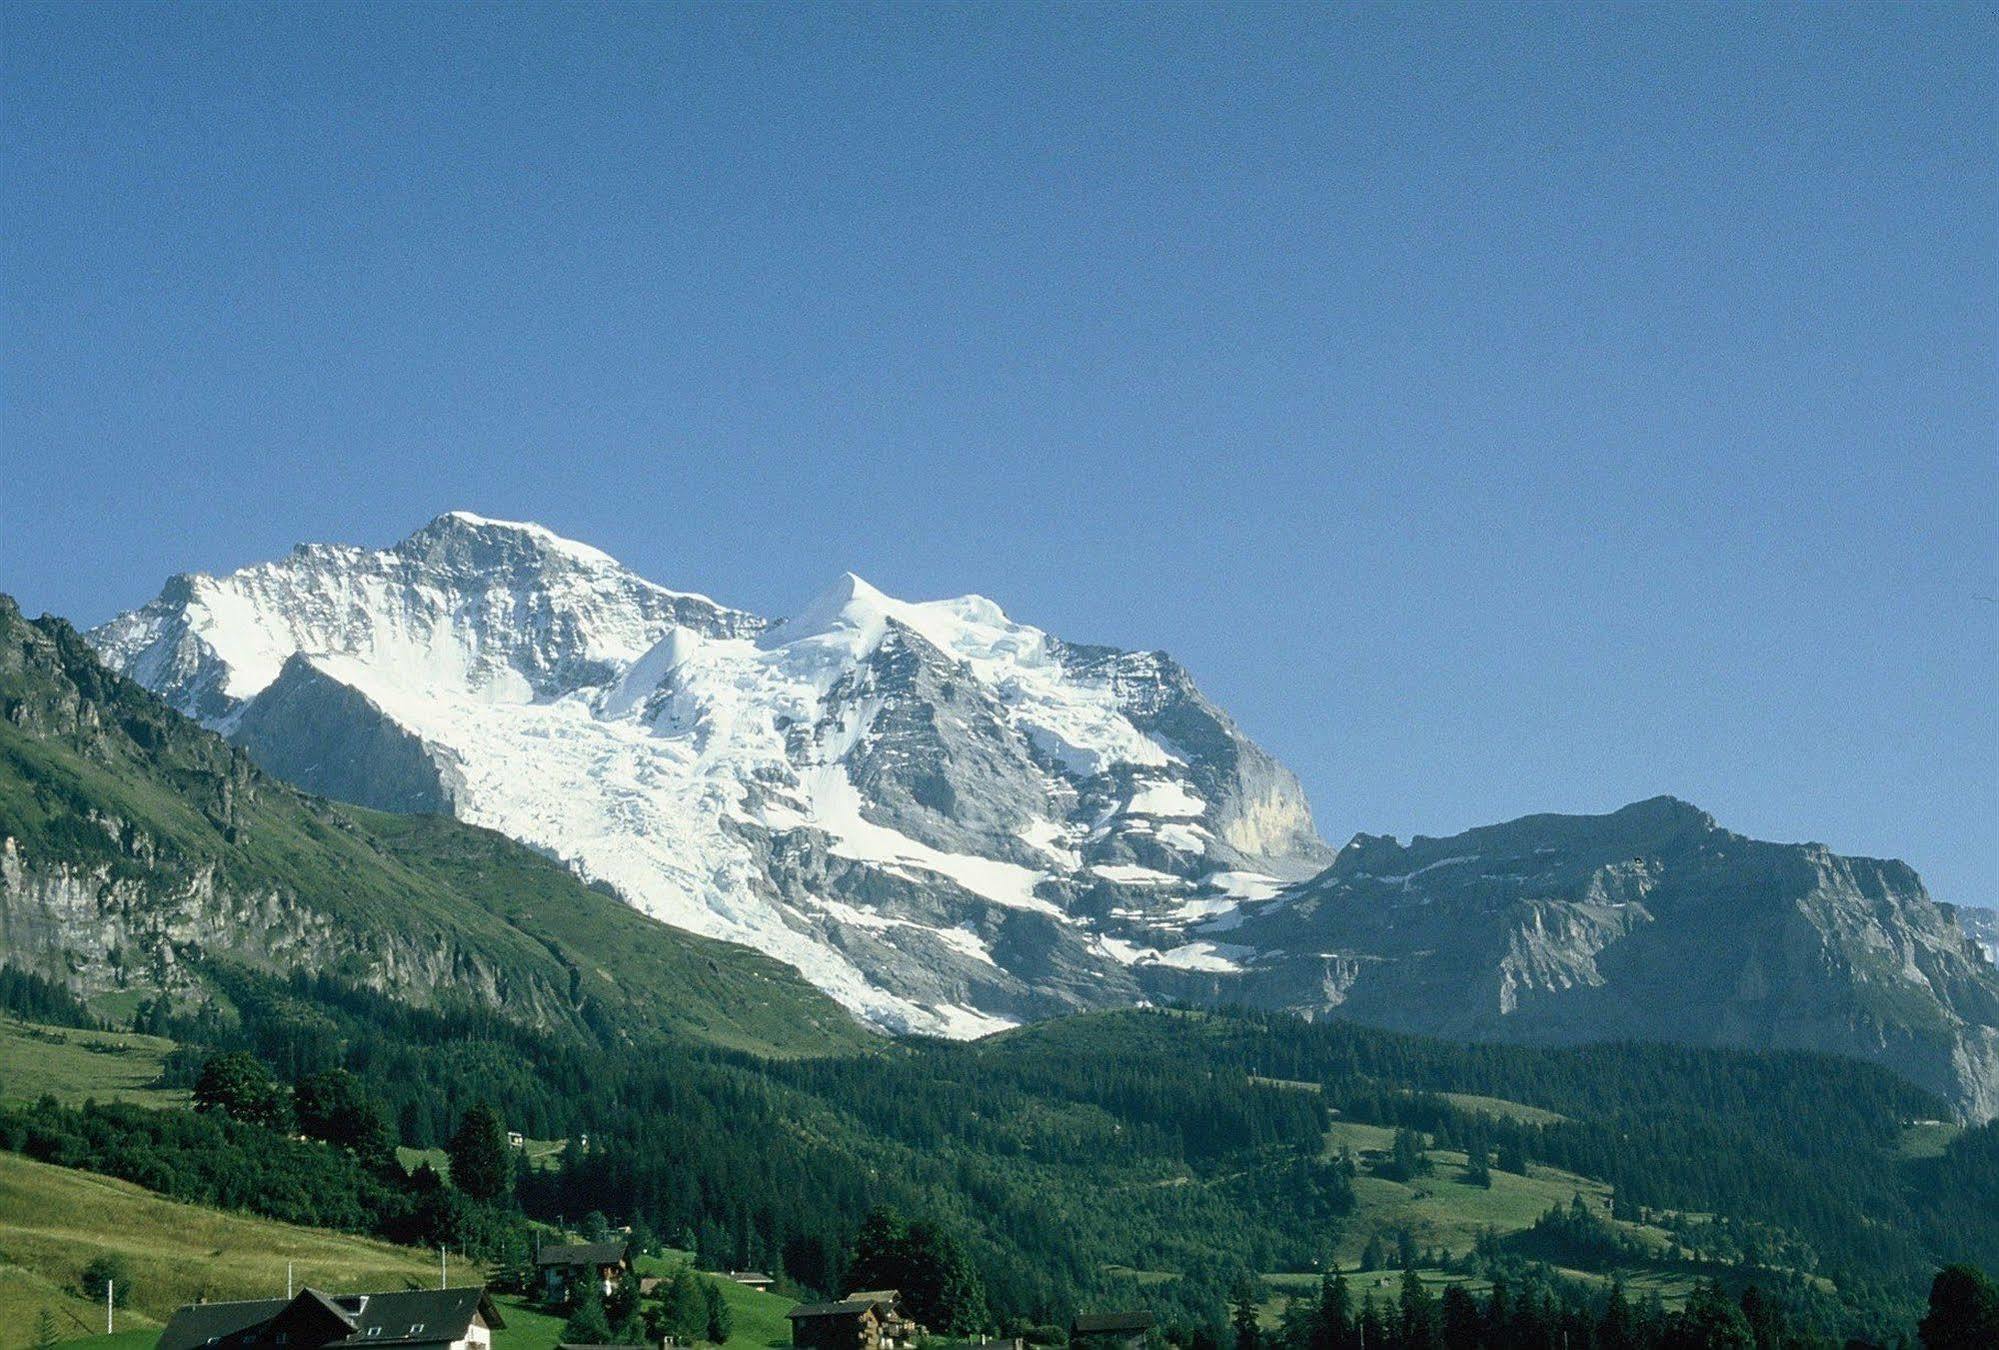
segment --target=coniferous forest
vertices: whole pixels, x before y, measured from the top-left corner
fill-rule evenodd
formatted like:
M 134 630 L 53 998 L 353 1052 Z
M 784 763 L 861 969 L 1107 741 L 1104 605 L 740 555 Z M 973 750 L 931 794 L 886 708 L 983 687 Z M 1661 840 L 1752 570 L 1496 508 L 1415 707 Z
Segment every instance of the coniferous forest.
M 160 999 L 139 1007 L 131 1024 L 179 1042 L 167 1073 L 192 1091 L 193 1111 L 45 1101 L 0 1113 L 0 1144 L 40 1160 L 114 1174 L 177 1198 L 396 1239 L 457 1247 L 504 1270 L 524 1259 L 531 1222 L 597 1213 L 693 1254 L 705 1268 L 771 1268 L 805 1296 L 883 1279 L 888 1253 L 924 1250 L 897 1282 L 957 1291 L 932 1298 L 938 1329 L 1034 1334 L 1084 1307 L 1143 1305 L 1189 1344 L 1241 1343 L 1251 1302 L 1282 1322 L 1257 1334 L 1303 1345 L 1529 1345 L 1559 1329 L 1629 1346 L 1690 1343 L 1689 1317 L 1768 1323 L 1801 1344 L 1896 1335 L 1913 1327 L 1943 1257 L 1999 1268 L 1999 1126 L 1967 1130 L 1931 1159 L 1898 1156 L 1902 1124 L 1936 1112 L 1923 1093 L 1876 1069 L 1845 1060 L 1635 1045 L 1551 1049 L 1460 1045 L 1265 1014 L 1143 1010 L 1052 1022 L 980 1043 L 886 1043 L 864 1054 L 773 1061 L 690 1043 L 533 1031 L 485 1013 L 419 1010 L 325 976 L 271 977 L 219 962 L 205 974 L 225 996 L 186 1014 Z M 1427 1174 L 1431 1186 L 1490 1186 L 1492 1173 L 1549 1169 L 1598 1180 L 1612 1197 L 1602 1213 L 1577 1196 L 1523 1232 L 1483 1234 L 1465 1250 L 1426 1250 L 1408 1233 L 1373 1233 L 1346 1286 L 1285 1302 L 1257 1282 L 1269 1272 L 1335 1272 L 1368 1179 Z M 1671 1313 L 1605 1282 L 1633 1265 L 1676 1268 L 1705 1292 Z M 18 1016 L 65 1011 L 46 983 L 17 975 L 0 986 Z M 1328 1146 L 1329 1128 L 1359 1122 L 1395 1132 L 1378 1158 Z M 505 1130 L 566 1143 L 555 1166 L 532 1167 L 502 1144 Z M 449 1166 L 404 1168 L 396 1146 L 444 1150 Z M 1538 1107 L 1533 1120 L 1492 1112 L 1487 1099 Z M 1454 1282 L 1439 1292 L 1410 1273 L 1418 1266 Z

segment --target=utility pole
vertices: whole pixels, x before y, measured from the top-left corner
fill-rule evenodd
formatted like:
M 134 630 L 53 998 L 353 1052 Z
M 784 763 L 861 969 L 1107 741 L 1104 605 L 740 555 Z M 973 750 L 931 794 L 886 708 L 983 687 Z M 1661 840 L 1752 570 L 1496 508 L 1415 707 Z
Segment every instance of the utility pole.
M 287 1290 L 286 1297 L 289 1302 L 294 1296 L 294 1261 L 287 1260 Z
M 448 1276 L 446 1262 L 447 1247 L 441 1243 L 439 1247 L 440 1261 L 440 1289 L 448 1289 Z
M 115 1331 L 114 1322 L 114 1300 L 115 1280 L 107 1279 L 106 1284 L 106 1334 L 111 1334 Z

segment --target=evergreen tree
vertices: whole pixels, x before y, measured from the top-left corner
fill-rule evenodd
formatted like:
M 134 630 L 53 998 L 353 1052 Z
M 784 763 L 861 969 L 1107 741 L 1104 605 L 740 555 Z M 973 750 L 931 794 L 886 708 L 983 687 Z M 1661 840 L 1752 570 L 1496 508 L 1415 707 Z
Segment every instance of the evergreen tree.
M 1445 1289 L 1440 1302 L 1440 1316 L 1442 1343 L 1446 1350 L 1477 1350 L 1482 1336 L 1482 1317 L 1476 1302 L 1461 1285 L 1453 1284 Z
M 1782 1350 L 1787 1338 L 1784 1314 L 1781 1308 L 1754 1283 L 1745 1287 L 1740 1296 L 1740 1308 L 1749 1327 L 1757 1350 Z
M 1740 1308 L 1713 1281 L 1703 1281 L 1692 1292 L 1685 1307 L 1672 1321 L 1668 1334 L 1668 1344 L 1690 1350 L 1751 1350 L 1755 1343 L 1750 1327 Z
M 1262 1291 L 1259 1283 L 1253 1276 L 1245 1274 L 1236 1281 L 1230 1292 L 1231 1322 L 1235 1350 L 1260 1350 L 1261 1336 L 1259 1325 L 1258 1308 Z
M 1615 1276 L 1598 1322 L 1597 1341 L 1600 1350 L 1634 1350 L 1638 1343 L 1634 1318 L 1622 1277 Z
M 715 1280 L 703 1281 L 703 1289 L 706 1306 L 705 1338 L 709 1341 L 719 1346 L 728 1340 L 733 1330 L 733 1313 Z
M 900 1215 L 887 1207 L 878 1207 L 869 1213 L 857 1230 L 854 1238 L 847 1282 L 849 1290 L 899 1289 L 904 1270 L 906 1227 Z
M 1382 1268 L 1386 1259 L 1386 1251 L 1379 1234 L 1371 1234 L 1360 1259 L 1360 1269 L 1365 1272 L 1378 1270 Z
M 1489 1189 L 1492 1184 L 1489 1150 L 1481 1135 L 1474 1139 L 1468 1149 L 1464 1179 L 1470 1184 Z
M 1352 1335 L 1353 1311 L 1351 1293 L 1343 1274 L 1334 1271 L 1322 1276 L 1321 1293 L 1314 1344 L 1317 1350 L 1346 1350 Z
M 1357 1333 L 1362 1350 L 1387 1350 L 1389 1343 L 1389 1325 L 1371 1290 L 1364 1298 Z
M 929 1222 L 916 1222 L 907 1227 L 900 1244 L 901 1260 L 900 1282 L 889 1286 L 902 1291 L 906 1312 L 920 1324 L 933 1331 L 963 1336 L 984 1330 L 990 1319 L 983 1283 L 964 1250 L 950 1233 Z
M 1932 1280 L 1927 1312 L 1918 1325 L 1918 1333 L 1926 1350 L 1969 1350 L 1999 1346 L 1999 1287 L 1976 1266 L 1956 1264 L 1941 1269 Z
M 483 1102 L 468 1109 L 447 1146 L 452 1184 L 460 1191 L 472 1199 L 493 1200 L 504 1194 L 510 1174 L 505 1129 L 498 1115 Z
M 673 1274 L 664 1299 L 664 1332 L 688 1343 L 699 1341 L 706 1335 L 708 1324 L 708 1305 L 702 1282 L 690 1266 L 682 1264 Z
M 562 1340 L 574 1344 L 610 1344 L 613 1331 L 605 1309 L 599 1288 L 595 1280 L 584 1280 L 578 1293 L 576 1307 L 562 1329 Z
M 1383 1174 L 1393 1179 L 1406 1182 L 1426 1173 L 1431 1169 L 1421 1133 L 1403 1126 L 1395 1132 L 1389 1163 L 1383 1169 Z
M 1403 1350 L 1434 1350 L 1438 1343 L 1436 1305 L 1412 1265 L 1404 1269 L 1399 1300 L 1401 1343 Z

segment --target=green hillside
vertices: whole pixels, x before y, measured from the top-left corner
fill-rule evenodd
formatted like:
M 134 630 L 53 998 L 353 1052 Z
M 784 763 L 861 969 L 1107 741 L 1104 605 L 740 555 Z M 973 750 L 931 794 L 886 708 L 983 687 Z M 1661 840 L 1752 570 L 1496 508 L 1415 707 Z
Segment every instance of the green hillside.
M 336 1293 L 434 1285 L 439 1273 L 435 1253 L 170 1201 L 127 1183 L 0 1153 L 0 1350 L 20 1350 L 31 1345 L 37 1317 L 45 1309 L 53 1313 L 66 1340 L 89 1350 L 150 1349 L 160 1324 L 182 1303 L 277 1296 L 284 1291 L 287 1263 L 297 1283 Z M 785 1314 L 796 1301 L 710 1276 L 734 1314 L 734 1328 L 724 1350 L 760 1350 L 790 1343 Z M 76 1292 L 83 1269 L 92 1259 L 106 1254 L 122 1259 L 131 1273 L 131 1301 L 116 1312 L 118 1335 L 103 1336 L 104 1309 Z M 497 1300 L 509 1327 L 497 1337 L 496 1350 L 553 1350 L 563 1322 L 503 1295 Z M 453 1282 L 485 1278 L 453 1257 Z M 644 1258 L 643 1273 L 663 1273 L 668 1263 Z
M 103 1312 L 75 1294 L 83 1271 L 94 1256 L 116 1255 L 132 1272 L 130 1303 L 118 1313 L 120 1326 L 156 1326 L 185 1302 L 277 1296 L 283 1293 L 287 1261 L 299 1283 L 337 1292 L 434 1284 L 438 1273 L 436 1255 L 361 1238 L 177 1203 L 125 1182 L 0 1153 L 0 1330 L 0 1350 L 29 1345 L 36 1313 L 52 1299 L 71 1329 L 101 1331 Z M 85 1315 L 88 1326 L 77 1329 L 68 1314 Z
M 87 868 L 144 898 L 107 900 L 85 926 L 90 944 L 115 941 L 110 952 L 47 939 L 26 943 L 48 920 L 25 910 L 13 916 L 13 964 L 65 976 L 82 970 L 95 991 L 131 1006 L 123 991 L 178 979 L 180 968 L 142 945 L 164 917 L 227 934 L 228 945 L 195 944 L 206 957 L 228 955 L 266 968 L 295 964 L 379 986 L 419 1004 L 481 1004 L 526 1022 L 593 1035 L 663 1033 L 768 1055 L 852 1050 L 871 1039 L 842 1010 L 786 967 L 750 950 L 671 929 L 580 883 L 563 868 L 502 836 L 442 817 L 389 816 L 308 796 L 258 771 L 246 756 L 100 664 L 72 628 L 58 620 L 24 621 L 12 600 L 0 595 L 0 838 L 11 839 L 29 875 Z M 324 926 L 318 943 L 296 947 L 291 929 Z
M 128 1033 L 42 1026 L 0 1015 L 0 1103 L 33 1101 L 46 1094 L 67 1103 L 93 1099 L 162 1107 L 184 1105 L 189 1098 L 186 1090 L 159 1086 L 167 1057 L 175 1044 L 166 1038 Z

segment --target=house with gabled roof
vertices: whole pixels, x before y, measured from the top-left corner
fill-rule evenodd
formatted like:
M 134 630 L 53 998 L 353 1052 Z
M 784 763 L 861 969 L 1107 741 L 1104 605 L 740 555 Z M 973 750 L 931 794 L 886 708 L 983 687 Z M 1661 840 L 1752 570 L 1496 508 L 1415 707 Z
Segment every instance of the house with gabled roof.
M 544 1297 L 553 1303 L 565 1300 L 591 1280 L 595 1280 L 602 1295 L 609 1296 L 632 1268 L 629 1242 L 615 1241 L 562 1244 L 542 1247 L 536 1254 L 535 1264 L 542 1278 Z
M 456 1289 L 331 1295 L 308 1287 L 293 1298 L 185 1305 L 177 1311 L 162 1332 L 155 1350 L 349 1350 L 356 1347 L 394 1347 L 398 1350 L 491 1350 L 493 1331 L 506 1325 L 481 1285 Z
M 1079 1313 L 1072 1321 L 1070 1328 L 1070 1344 L 1074 1350 L 1142 1350 L 1154 1325 L 1151 1313 L 1141 1310 L 1097 1313 Z

